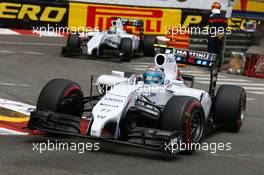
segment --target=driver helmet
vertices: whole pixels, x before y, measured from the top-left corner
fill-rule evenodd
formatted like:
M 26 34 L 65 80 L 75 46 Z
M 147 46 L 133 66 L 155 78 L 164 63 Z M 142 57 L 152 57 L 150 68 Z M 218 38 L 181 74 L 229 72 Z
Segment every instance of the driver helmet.
M 153 67 L 149 67 L 143 74 L 143 80 L 145 84 L 162 84 L 164 81 L 164 75 L 163 71 L 154 66 Z
M 217 14 L 221 13 L 221 4 L 218 2 L 213 2 L 212 4 L 211 11 L 213 14 Z
M 108 31 L 109 34 L 113 34 L 116 33 L 116 27 L 115 26 L 111 26 Z

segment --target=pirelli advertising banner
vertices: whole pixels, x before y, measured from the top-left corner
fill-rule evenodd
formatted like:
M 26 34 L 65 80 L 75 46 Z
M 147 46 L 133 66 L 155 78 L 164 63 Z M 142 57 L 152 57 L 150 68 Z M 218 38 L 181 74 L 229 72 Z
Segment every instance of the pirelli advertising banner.
M 210 12 L 210 10 L 185 8 L 180 8 L 142 7 L 128 6 L 105 4 L 98 4 L 79 2 L 74 2 L 50 0 L 51 1 L 43 0 L 0 0 L 0 27 L 6 28 L 29 29 L 36 27 L 48 26 L 68 28 L 69 30 L 74 29 L 86 28 L 91 29 L 95 28 L 103 30 L 108 29 L 111 23 L 111 17 L 117 17 L 135 19 L 140 19 L 144 21 L 144 30 L 146 34 L 164 35 L 167 27 L 183 27 L 197 26 L 201 27 L 206 26 Z M 247 21 L 243 19 L 234 18 L 229 20 L 229 25 L 232 29 L 242 25 Z M 137 28 L 128 27 L 129 30 L 136 32 Z
M 158 8 L 134 7 L 123 6 L 105 5 L 94 4 L 74 3 L 69 3 L 69 18 L 68 25 L 70 28 L 75 27 L 81 27 L 85 26 L 89 28 L 100 27 L 98 28 L 104 30 L 110 27 L 112 17 L 128 18 L 135 19 L 139 19 L 144 21 L 144 25 L 145 33 L 150 34 L 158 34 L 163 35 L 165 32 L 165 28 L 170 26 L 175 27 L 182 25 L 186 26 L 193 25 L 206 25 L 207 20 L 207 16 L 209 16 L 209 11 L 199 10 L 194 10 L 188 9 L 184 10 L 180 9 Z
M 67 26 L 68 22 L 68 10 L 69 8 L 68 3 L 60 3 L 53 1 L 30 0 L 0 0 L 0 27 L 20 28 L 29 29 L 38 26 L 47 26 L 48 24 L 51 26 Z

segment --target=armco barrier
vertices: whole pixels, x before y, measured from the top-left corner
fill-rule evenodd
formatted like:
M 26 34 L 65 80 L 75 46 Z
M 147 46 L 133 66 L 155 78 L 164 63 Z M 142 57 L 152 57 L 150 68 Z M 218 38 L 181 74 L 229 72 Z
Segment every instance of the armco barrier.
M 68 23 L 68 11 L 69 7 L 67 2 L 63 3 L 59 3 L 54 1 L 29 0 L 0 0 L 0 27 L 11 28 L 28 29 L 32 29 L 32 27 L 41 26 L 47 26 L 48 24 L 51 26 L 57 26 L 66 27 Z

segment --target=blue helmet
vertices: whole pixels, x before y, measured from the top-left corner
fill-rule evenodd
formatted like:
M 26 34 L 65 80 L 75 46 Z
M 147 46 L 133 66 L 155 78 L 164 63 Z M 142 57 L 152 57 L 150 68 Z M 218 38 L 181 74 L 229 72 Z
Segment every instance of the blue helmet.
M 143 74 L 143 79 L 145 84 L 162 84 L 164 81 L 164 75 L 163 71 L 162 71 L 159 69 L 155 67 L 149 67 Z

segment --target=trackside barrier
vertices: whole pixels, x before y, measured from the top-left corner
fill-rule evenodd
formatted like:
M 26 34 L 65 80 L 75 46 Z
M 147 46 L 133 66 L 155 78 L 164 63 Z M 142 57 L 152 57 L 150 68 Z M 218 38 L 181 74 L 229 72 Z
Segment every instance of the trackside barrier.
M 246 77 L 247 76 L 260 78 L 264 78 L 264 55 L 252 54 L 247 54 L 247 57 L 244 69 Z
M 34 27 L 46 26 L 76 28 L 84 27 L 87 28 L 91 28 L 98 27 L 103 30 L 109 28 L 111 16 L 136 19 L 144 21 L 144 30 L 146 34 L 164 35 L 166 31 L 170 29 L 170 27 L 189 27 L 187 26 L 201 27 L 206 26 L 210 12 L 209 10 L 176 8 L 165 7 L 167 8 L 158 7 L 128 6 L 104 4 L 99 4 L 80 2 L 59 1 L 53 0 L 54 1 L 38 0 L 0 0 L 0 28 L 32 29 Z M 236 19 L 229 22 L 229 27 L 235 27 L 245 23 L 246 19 Z M 136 32 L 136 28 L 130 27 L 128 29 Z
M 64 3 L 52 1 L 30 0 L 0 0 L 0 27 L 10 28 L 25 29 L 32 29 L 33 27 L 48 26 L 46 25 L 57 27 L 55 26 L 67 27 L 68 23 L 68 17 L 69 5 L 66 1 Z

